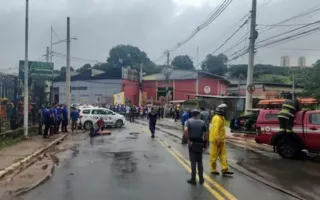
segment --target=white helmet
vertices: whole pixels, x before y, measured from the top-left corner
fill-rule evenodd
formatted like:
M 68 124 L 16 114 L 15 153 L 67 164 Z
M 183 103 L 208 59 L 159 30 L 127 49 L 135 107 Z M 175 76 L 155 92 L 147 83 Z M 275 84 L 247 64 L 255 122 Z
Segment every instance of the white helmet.
M 228 107 L 226 104 L 219 104 L 221 105 L 217 106 L 216 110 L 216 114 L 223 115 L 224 115 L 225 112 Z

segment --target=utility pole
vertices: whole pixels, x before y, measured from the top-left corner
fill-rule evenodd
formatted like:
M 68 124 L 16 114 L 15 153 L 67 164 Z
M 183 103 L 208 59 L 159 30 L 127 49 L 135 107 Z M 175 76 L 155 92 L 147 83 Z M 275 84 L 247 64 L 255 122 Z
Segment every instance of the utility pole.
M 70 41 L 70 17 L 67 17 L 67 49 L 66 66 L 66 103 L 68 110 L 69 115 L 70 113 L 70 97 L 71 93 L 70 89 Z
M 51 25 L 51 33 L 50 48 L 50 63 L 52 63 L 53 51 L 53 28 Z
M 253 84 L 253 80 L 254 62 L 255 44 L 255 40 L 256 40 L 258 35 L 256 29 L 256 14 L 257 4 L 257 0 L 252 0 L 251 20 L 250 28 L 250 32 L 249 55 L 249 60 L 247 74 L 247 83 L 246 96 L 245 109 L 245 113 L 247 114 L 249 109 L 252 109 L 252 92 L 249 92 L 248 90 L 248 86 Z
M 46 62 L 49 63 L 49 59 L 50 55 L 49 51 L 49 47 L 47 47 L 46 50 L 45 59 L 46 57 Z
M 166 100 L 168 105 L 170 101 L 169 100 L 169 88 L 168 90 L 169 84 L 169 77 L 171 73 L 169 67 L 170 69 L 170 51 L 168 51 L 166 52 L 167 56 L 167 63 L 165 71 L 166 85 Z
M 53 52 L 53 28 L 51 25 L 50 29 L 51 27 L 50 31 L 51 29 L 50 40 L 50 62 L 52 66 L 53 70 L 52 68 L 52 81 L 51 85 L 50 98 L 51 103 L 54 103 L 53 87 L 54 71 L 53 62 L 52 64 Z
M 29 74 L 28 65 L 28 37 L 29 19 L 28 21 L 29 13 L 29 0 L 26 0 L 26 7 L 25 26 L 25 52 L 24 71 L 24 126 L 23 124 L 24 130 L 24 136 L 27 137 L 28 137 L 28 100 L 29 95 L 28 86 L 28 77 L 29 79 L 28 72 Z
M 140 68 L 139 79 L 140 77 L 139 82 L 139 105 L 142 106 L 142 75 L 143 71 L 142 73 L 143 69 L 143 63 L 140 64 Z

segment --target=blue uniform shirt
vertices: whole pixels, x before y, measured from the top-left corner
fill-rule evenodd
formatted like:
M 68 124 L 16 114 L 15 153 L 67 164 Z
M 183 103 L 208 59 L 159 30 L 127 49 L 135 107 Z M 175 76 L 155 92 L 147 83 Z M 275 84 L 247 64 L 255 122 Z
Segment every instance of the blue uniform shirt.
M 79 112 L 77 110 L 73 110 L 71 113 L 71 117 L 72 121 L 78 121 L 79 117 Z

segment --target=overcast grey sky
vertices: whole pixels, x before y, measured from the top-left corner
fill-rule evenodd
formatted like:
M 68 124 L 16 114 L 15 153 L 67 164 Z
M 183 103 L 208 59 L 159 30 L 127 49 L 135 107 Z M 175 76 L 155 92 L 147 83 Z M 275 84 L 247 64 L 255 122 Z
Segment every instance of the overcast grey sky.
M 187 37 L 195 28 L 203 22 L 212 11 L 223 0 L 30 0 L 30 23 L 29 60 L 45 60 L 42 56 L 50 42 L 50 26 L 52 25 L 60 38 L 64 39 L 66 35 L 66 16 L 71 17 L 71 35 L 79 40 L 72 41 L 71 56 L 100 61 L 105 61 L 111 48 L 118 44 L 129 44 L 137 46 L 148 54 L 152 60 L 156 60 L 166 49 L 170 48 Z M 0 69 L 8 73 L 11 67 L 11 72 L 17 71 L 18 61 L 24 58 L 24 32 L 25 0 L 0 0 L 1 5 L 0 10 Z M 239 21 L 250 9 L 252 0 L 233 0 L 229 7 L 211 25 L 200 32 L 191 41 L 174 52 L 172 56 L 183 54 L 188 54 L 197 62 L 196 50 L 199 46 L 199 61 L 202 61 L 207 54 L 214 51 L 239 25 Z M 281 55 L 290 55 L 292 65 L 296 64 L 299 56 L 306 56 L 308 65 L 314 63 L 319 57 L 319 51 L 313 50 L 296 50 L 300 49 L 320 49 L 319 33 L 301 39 L 270 48 L 259 49 L 256 58 L 256 63 L 274 64 L 279 65 Z M 319 0 L 273 0 L 265 6 L 270 0 L 258 0 L 258 24 L 272 24 L 314 7 L 320 4 Z M 313 22 L 319 19 L 320 11 L 312 15 L 289 22 L 287 24 L 296 24 Z M 223 51 L 234 44 L 249 30 L 246 25 L 240 32 L 221 49 L 218 53 Z M 288 27 L 280 27 L 259 35 L 259 39 L 266 38 L 278 33 L 288 30 Z M 57 69 L 66 64 L 63 56 L 54 56 L 53 60 Z M 65 54 L 66 44 L 54 45 L 54 51 Z M 72 59 L 71 65 L 77 69 L 87 62 Z M 247 54 L 232 63 L 247 63 Z M 226 53 L 229 55 L 245 46 L 244 42 L 238 47 Z M 158 60 L 158 64 L 164 63 L 164 60 Z M 54 37 L 55 41 L 59 39 Z

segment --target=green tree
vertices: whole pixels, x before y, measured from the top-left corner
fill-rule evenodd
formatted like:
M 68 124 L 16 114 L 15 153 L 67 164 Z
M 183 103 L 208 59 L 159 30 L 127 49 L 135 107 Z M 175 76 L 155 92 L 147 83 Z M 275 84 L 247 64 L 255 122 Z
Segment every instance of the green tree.
M 64 65 L 62 68 L 61 66 L 60 73 L 61 74 L 65 74 L 66 72 L 66 68 Z M 70 67 L 70 71 L 74 71 L 73 67 Z
M 319 91 L 320 85 L 319 79 L 320 75 L 320 60 L 316 60 L 318 61 L 314 64 L 313 68 L 307 68 L 303 70 L 304 72 L 298 74 L 301 75 L 296 78 L 295 76 L 296 83 L 297 82 L 297 78 L 301 81 L 304 88 L 304 95 L 308 97 L 313 97 L 318 99 L 319 101 L 320 99 L 320 89 Z
M 86 64 L 84 65 L 80 68 L 76 70 L 76 72 L 81 73 L 90 73 L 92 68 L 90 64 Z
M 172 61 L 171 64 L 174 68 L 181 69 L 190 70 L 194 70 L 195 68 L 193 62 L 189 56 L 187 55 L 178 55 L 180 56 L 176 56 Z
M 156 64 L 151 61 L 148 57 L 146 53 L 142 51 L 137 47 L 129 45 L 117 45 L 111 49 L 109 53 L 109 57 L 107 59 L 108 65 L 112 66 L 113 67 L 128 67 L 135 68 L 136 70 L 140 70 L 140 65 L 142 62 L 143 66 L 143 71 L 147 74 L 155 73 L 156 69 Z
M 202 70 L 206 71 L 210 73 L 218 75 L 223 76 L 227 73 L 228 68 L 227 67 L 227 63 L 228 59 L 224 54 L 220 54 L 217 56 L 211 55 L 213 54 L 208 54 L 206 57 L 205 61 L 202 64 Z

